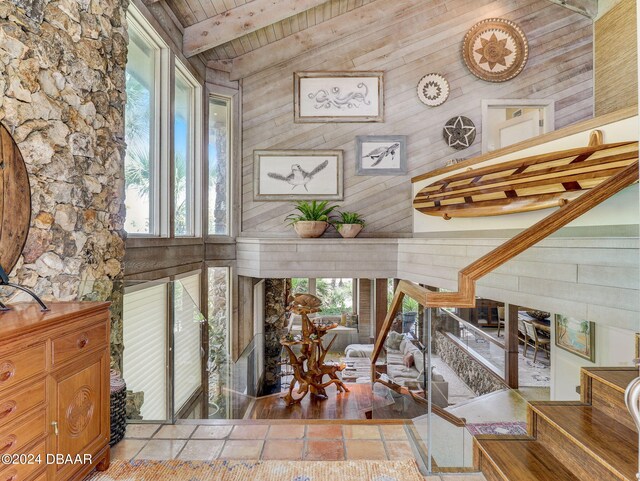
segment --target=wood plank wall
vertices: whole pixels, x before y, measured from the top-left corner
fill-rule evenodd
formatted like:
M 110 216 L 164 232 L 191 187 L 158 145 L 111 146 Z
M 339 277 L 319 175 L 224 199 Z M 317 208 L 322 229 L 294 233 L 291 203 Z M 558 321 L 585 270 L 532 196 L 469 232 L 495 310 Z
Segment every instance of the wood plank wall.
M 595 115 L 601 115 L 634 105 L 638 105 L 638 78 L 636 0 L 623 0 L 595 22 Z
M 344 149 L 345 199 L 339 203 L 344 209 L 359 211 L 368 222 L 363 235 L 385 236 L 410 235 L 412 227 L 411 190 L 410 177 L 444 165 L 447 159 L 472 157 L 481 153 L 481 99 L 511 98 L 550 98 L 556 101 L 556 129 L 587 118 L 593 114 L 593 79 L 592 22 L 587 18 L 544 0 L 429 0 L 410 0 L 403 14 L 375 25 L 364 33 L 355 34 L 247 78 L 243 79 L 243 195 L 242 230 L 245 235 L 276 236 L 296 236 L 282 221 L 291 210 L 291 202 L 254 202 L 253 197 L 253 149 Z M 293 124 L 293 72 L 311 70 L 385 70 L 385 123 L 355 124 Z M 464 64 L 460 52 L 463 35 L 476 22 L 487 17 L 500 17 L 516 21 L 526 33 L 530 47 L 530 59 L 524 71 L 513 80 L 500 84 L 484 82 L 471 75 Z M 408 134 L 409 173 L 404 176 L 355 176 L 355 136 L 369 134 Z M 442 138 L 442 127 L 450 117 L 464 114 L 474 121 L 478 129 L 476 142 L 471 148 L 458 152 L 447 147 Z M 438 108 L 425 107 L 416 96 L 416 84 L 429 72 L 440 72 L 448 79 L 452 92 L 446 103 Z

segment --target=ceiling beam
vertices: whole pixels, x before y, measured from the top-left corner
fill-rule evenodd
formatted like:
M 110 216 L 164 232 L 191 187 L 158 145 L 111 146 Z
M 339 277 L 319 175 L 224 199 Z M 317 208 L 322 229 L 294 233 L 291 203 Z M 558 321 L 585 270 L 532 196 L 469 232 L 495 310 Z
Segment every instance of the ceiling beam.
M 282 20 L 325 3 L 327 0 L 255 0 L 187 27 L 184 32 L 183 52 L 186 57 L 190 57 Z
M 327 44 L 343 36 L 351 34 L 365 28 L 369 28 L 385 18 L 394 18 L 400 16 L 406 12 L 408 8 L 416 5 L 416 0 L 377 0 L 373 2 L 294 34 L 230 60 L 220 61 L 210 61 L 207 67 L 215 69 L 220 68 L 229 72 L 229 63 L 231 63 L 230 78 L 234 80 L 247 77 L 260 71 L 288 60 L 309 51 Z
M 548 0 L 552 3 L 554 3 L 593 19 L 597 16 L 598 12 L 598 0 Z

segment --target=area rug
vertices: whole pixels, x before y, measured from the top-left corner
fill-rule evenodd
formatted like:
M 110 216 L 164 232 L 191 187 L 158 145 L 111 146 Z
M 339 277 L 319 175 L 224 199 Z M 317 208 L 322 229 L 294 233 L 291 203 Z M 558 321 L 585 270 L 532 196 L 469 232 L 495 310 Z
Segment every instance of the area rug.
M 466 426 L 469 432 L 474 436 L 479 435 L 527 435 L 527 424 L 524 422 L 498 422 L 494 423 L 485 423 L 467 424 Z
M 204 462 L 140 460 L 136 461 L 114 460 L 107 471 L 93 474 L 87 481 L 159 481 L 163 480 L 182 481 L 359 481 L 425 481 L 420 473 L 414 460 L 394 461 L 244 461 L 222 461 Z

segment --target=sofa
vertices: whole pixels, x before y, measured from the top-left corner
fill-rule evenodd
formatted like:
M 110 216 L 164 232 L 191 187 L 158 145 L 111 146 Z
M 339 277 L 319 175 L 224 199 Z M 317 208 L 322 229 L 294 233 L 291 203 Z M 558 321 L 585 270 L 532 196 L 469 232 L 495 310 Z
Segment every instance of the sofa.
M 426 366 L 423 352 L 406 335 L 391 331 L 385 343 L 387 377 L 394 383 L 411 389 L 424 387 Z M 432 402 L 441 407 L 448 407 L 448 384 L 444 378 L 433 366 L 431 370 Z M 373 345 L 366 345 L 354 344 L 348 346 L 345 350 L 346 357 L 370 357 L 373 350 Z

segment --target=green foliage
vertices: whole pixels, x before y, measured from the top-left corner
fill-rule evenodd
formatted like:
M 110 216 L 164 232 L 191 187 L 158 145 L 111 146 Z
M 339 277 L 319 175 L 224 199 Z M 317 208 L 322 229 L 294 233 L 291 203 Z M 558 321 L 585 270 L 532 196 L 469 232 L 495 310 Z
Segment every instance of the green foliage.
M 285 221 L 289 221 L 289 225 L 292 225 L 300 221 L 321 221 L 330 222 L 330 216 L 333 210 L 337 208 L 337 205 L 329 205 L 327 201 L 318 202 L 314 200 L 313 202 L 303 201 L 299 201 L 295 203 L 295 208 L 300 214 L 292 213 L 285 218 Z
M 364 227 L 365 223 L 364 219 L 358 213 L 354 212 L 349 212 L 345 211 L 343 212 L 339 212 L 340 218 L 332 221 L 332 225 L 338 226 L 346 224 L 358 224 Z
M 316 281 L 316 294 L 322 301 L 322 315 L 338 315 L 344 312 L 353 312 L 353 288 L 352 279 L 328 279 L 318 278 Z

